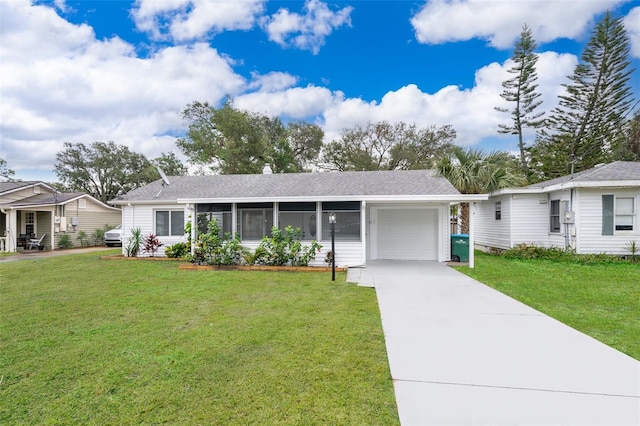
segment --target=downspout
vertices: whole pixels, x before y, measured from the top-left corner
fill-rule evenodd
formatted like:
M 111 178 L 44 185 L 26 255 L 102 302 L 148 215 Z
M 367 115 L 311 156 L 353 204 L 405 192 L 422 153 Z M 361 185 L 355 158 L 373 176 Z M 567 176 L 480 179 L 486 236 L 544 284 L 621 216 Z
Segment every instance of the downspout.
M 476 208 L 476 202 L 470 202 L 469 205 L 469 264 L 469 268 L 473 269 L 475 261 L 474 250 L 475 241 L 474 234 L 474 228 L 475 228 L 474 224 L 475 220 L 474 219 Z

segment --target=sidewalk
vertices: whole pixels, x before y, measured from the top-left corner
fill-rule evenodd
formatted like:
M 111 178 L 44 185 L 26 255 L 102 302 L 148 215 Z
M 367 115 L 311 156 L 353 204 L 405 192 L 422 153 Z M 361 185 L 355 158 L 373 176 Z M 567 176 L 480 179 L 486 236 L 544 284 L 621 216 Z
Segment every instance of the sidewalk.
M 60 256 L 64 255 L 79 254 L 111 250 L 115 247 L 95 246 L 93 247 L 89 247 L 69 249 L 45 250 L 40 251 L 36 249 L 30 250 L 25 250 L 16 254 L 8 256 L 0 256 L 0 263 L 27 260 L 41 259 L 46 258 Z
M 360 282 L 376 288 L 401 424 L 408 425 L 640 425 L 640 362 L 454 270 L 436 262 L 372 262 L 360 272 Z

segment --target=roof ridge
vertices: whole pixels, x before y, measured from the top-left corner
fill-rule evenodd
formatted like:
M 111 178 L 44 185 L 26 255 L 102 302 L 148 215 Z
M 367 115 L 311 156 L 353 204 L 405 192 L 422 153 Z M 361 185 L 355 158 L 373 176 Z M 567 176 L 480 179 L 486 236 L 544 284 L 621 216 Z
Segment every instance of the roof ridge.
M 606 163 L 602 163 L 598 165 L 596 165 L 589 169 L 578 172 L 580 174 L 578 178 L 580 179 L 591 176 L 592 175 L 604 169 L 609 167 L 614 164 L 619 163 L 619 161 L 613 161 L 615 162 Z M 569 180 L 575 180 L 571 176 Z

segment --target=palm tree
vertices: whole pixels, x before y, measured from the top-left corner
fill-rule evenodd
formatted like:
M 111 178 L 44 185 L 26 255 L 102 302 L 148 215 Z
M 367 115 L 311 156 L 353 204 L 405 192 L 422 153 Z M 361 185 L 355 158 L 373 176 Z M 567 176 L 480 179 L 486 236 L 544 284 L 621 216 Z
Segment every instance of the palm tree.
M 438 173 L 448 179 L 454 187 L 463 194 L 472 194 L 487 193 L 502 188 L 513 186 L 521 186 L 527 183 L 526 178 L 518 166 L 516 159 L 506 152 L 494 151 L 487 154 L 484 151 L 470 148 L 464 149 L 460 147 L 455 147 L 449 156 L 441 157 L 436 163 L 436 169 Z M 469 233 L 469 203 L 462 203 L 460 209 L 462 233 Z

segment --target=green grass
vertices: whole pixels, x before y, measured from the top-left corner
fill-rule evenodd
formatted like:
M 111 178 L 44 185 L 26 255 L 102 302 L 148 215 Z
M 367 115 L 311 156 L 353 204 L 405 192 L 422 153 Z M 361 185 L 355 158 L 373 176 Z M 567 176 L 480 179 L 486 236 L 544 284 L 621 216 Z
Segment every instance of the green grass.
M 476 252 L 475 269 L 457 268 L 462 272 L 538 310 L 635 358 L 640 360 L 640 265 L 636 263 L 582 264 L 540 259 L 526 260 L 506 259 L 502 257 Z
M 237 272 L 179 271 L 175 262 L 99 261 L 97 253 L 0 264 L 0 424 L 364 424 L 399 424 L 376 298 L 374 290 L 345 284 L 343 273 L 334 284 L 328 274 Z

